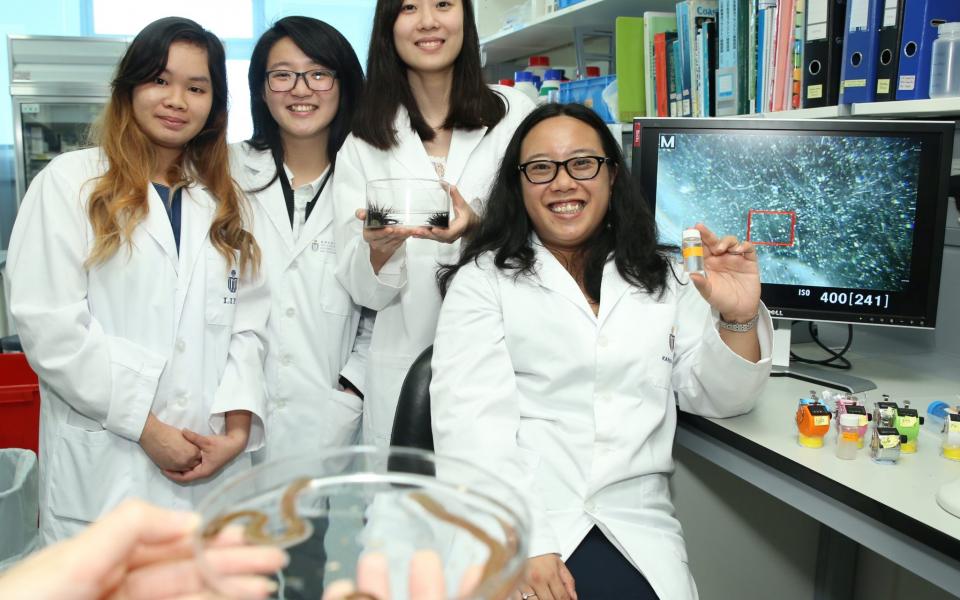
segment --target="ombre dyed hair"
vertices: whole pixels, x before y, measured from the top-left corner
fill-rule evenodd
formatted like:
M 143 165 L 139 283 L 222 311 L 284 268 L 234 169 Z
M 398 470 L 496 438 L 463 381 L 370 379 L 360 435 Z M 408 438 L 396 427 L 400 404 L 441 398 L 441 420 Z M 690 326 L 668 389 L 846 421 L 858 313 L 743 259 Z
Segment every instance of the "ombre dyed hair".
M 227 121 L 227 86 L 224 48 L 219 39 L 194 21 L 178 17 L 168 17 L 150 23 L 132 41 L 120 63 L 112 83 L 111 97 L 92 135 L 109 163 L 106 173 L 97 179 L 88 204 L 88 215 L 95 237 L 93 249 L 86 262 L 87 267 L 103 263 L 115 254 L 122 245 L 131 243 L 133 231 L 148 215 L 148 188 L 156 158 L 153 144 L 135 121 L 133 107 L 133 94 L 136 87 L 152 80 L 165 70 L 170 46 L 176 42 L 187 42 L 206 51 L 213 95 L 210 113 L 202 129 L 184 148 L 183 152 L 167 173 L 168 180 L 180 187 L 196 182 L 206 187 L 216 201 L 217 208 L 209 232 L 211 243 L 230 265 L 237 264 L 242 272 L 257 273 L 261 253 L 253 237 L 244 227 L 245 202 L 229 173 L 226 137 Z

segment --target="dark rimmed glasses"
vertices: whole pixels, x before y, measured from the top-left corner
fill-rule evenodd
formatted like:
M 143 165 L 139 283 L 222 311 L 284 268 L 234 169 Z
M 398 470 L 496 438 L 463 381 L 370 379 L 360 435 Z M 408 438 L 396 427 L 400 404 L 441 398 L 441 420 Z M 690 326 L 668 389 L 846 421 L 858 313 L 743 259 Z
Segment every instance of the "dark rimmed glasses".
M 266 72 L 267 83 L 270 90 L 276 92 L 287 92 L 292 90 L 296 87 L 298 80 L 302 77 L 306 85 L 310 90 L 320 92 L 329 91 L 333 87 L 336 77 L 336 72 L 328 69 L 316 69 L 305 72 L 296 72 L 288 70 L 272 70 Z
M 568 175 L 575 180 L 589 180 L 596 177 L 604 163 L 611 163 L 612 159 L 601 156 L 576 156 L 563 161 L 540 159 L 531 161 L 518 165 L 518 169 L 522 172 L 528 181 L 533 184 L 544 184 L 552 182 L 557 176 L 561 166 L 565 169 Z

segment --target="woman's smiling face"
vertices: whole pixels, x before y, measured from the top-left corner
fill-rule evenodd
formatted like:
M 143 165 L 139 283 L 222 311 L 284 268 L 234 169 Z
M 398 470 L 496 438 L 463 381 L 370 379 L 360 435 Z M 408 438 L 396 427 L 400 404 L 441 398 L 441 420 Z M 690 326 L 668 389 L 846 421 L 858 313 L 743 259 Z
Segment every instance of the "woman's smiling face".
M 562 167 L 558 168 L 555 179 L 547 183 L 532 183 L 520 172 L 524 204 L 538 238 L 549 248 L 566 252 L 575 252 L 601 227 L 608 209 L 612 183 L 611 167 L 605 163 L 600 165 L 597 175 L 589 179 L 575 179 Z M 573 117 L 558 116 L 544 120 L 531 129 L 521 144 L 521 165 L 538 160 L 566 161 L 571 158 L 605 155 L 599 135 L 587 124 Z

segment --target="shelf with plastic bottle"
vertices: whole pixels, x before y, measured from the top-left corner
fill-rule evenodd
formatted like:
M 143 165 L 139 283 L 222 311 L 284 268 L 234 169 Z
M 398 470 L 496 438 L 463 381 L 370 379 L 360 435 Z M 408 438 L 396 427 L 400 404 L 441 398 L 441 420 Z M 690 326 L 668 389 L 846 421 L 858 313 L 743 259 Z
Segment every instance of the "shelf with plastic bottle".
M 481 47 L 487 65 L 511 61 L 537 54 L 574 43 L 574 27 L 594 25 L 612 27 L 617 16 L 641 16 L 646 11 L 674 11 L 676 0 L 585 0 L 561 9 L 549 11 L 527 20 L 522 18 L 506 23 L 504 18 L 508 11 L 515 10 L 517 4 L 516 0 L 479 0 L 476 10 Z

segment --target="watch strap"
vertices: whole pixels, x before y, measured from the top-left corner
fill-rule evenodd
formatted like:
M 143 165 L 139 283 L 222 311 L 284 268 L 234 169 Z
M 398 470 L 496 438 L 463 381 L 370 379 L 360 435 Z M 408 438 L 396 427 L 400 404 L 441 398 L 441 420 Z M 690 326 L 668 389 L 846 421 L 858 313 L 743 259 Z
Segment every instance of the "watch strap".
M 735 332 L 743 333 L 748 332 L 754 329 L 759 319 L 759 312 L 746 322 L 727 321 L 721 317 L 718 321 L 719 328 Z

